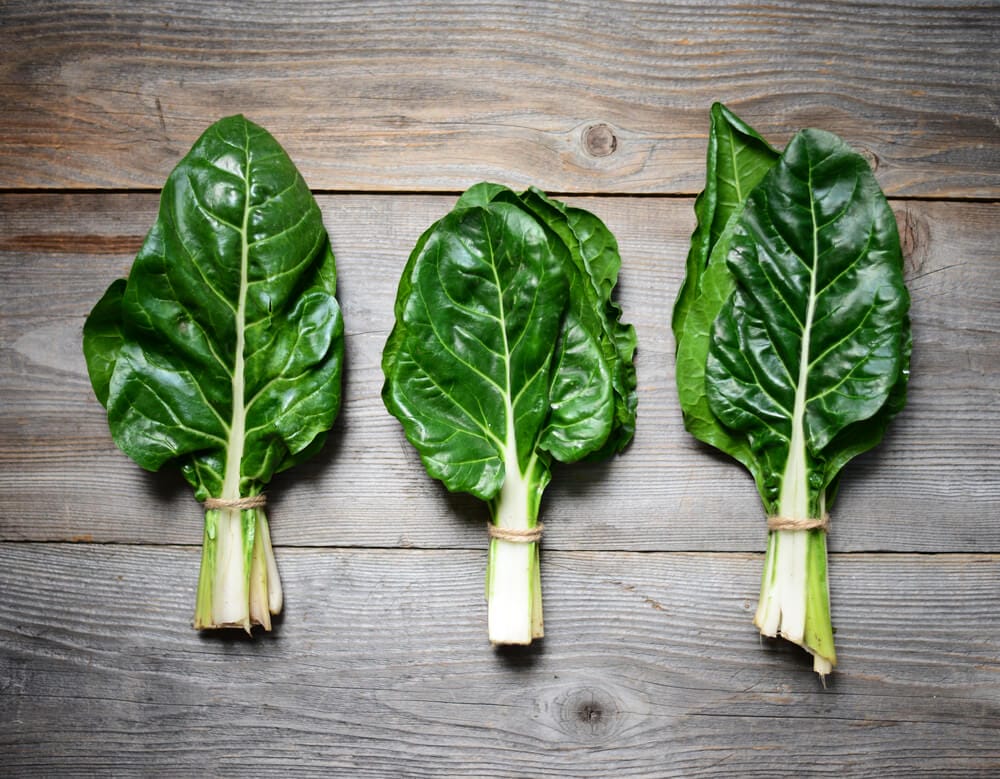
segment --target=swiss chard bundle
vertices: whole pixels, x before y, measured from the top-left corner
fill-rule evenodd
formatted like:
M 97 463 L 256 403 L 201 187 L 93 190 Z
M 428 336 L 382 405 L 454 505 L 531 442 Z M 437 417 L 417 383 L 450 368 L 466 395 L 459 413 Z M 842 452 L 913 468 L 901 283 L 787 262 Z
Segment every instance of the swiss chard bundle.
M 620 321 L 621 309 L 611 300 L 621 262 L 614 237 L 597 217 L 584 210 L 565 206 L 533 189 L 522 194 L 485 182 L 468 189 L 452 211 L 422 234 L 399 282 L 394 325 L 383 352 L 383 400 L 417 450 L 428 473 L 452 491 L 465 491 L 489 503 L 491 517 L 487 588 L 489 638 L 494 644 L 526 644 L 543 633 L 538 548 L 540 499 L 551 474 L 551 463 L 606 457 L 623 449 L 633 436 L 636 412 L 635 331 Z
M 686 427 L 693 435 L 738 459 L 753 475 L 768 517 L 769 534 L 756 624 L 764 635 L 784 637 L 812 652 L 817 673 L 828 674 L 836 663 L 828 593 L 826 530 L 840 471 L 849 460 L 879 443 L 889 423 L 905 404 L 911 342 L 901 250 L 895 218 L 865 160 L 832 133 L 809 129 L 796 134 L 781 154 L 726 108 L 713 105 L 705 189 L 695 203 L 697 223 L 673 317 L 678 392 Z
M 282 605 L 282 594 L 261 493 L 273 474 L 301 462 L 319 450 L 340 406 L 344 327 L 335 294 L 335 261 L 316 201 L 289 157 L 269 133 L 238 115 L 211 125 L 171 173 L 162 190 L 159 213 L 134 262 L 128 278 L 113 282 L 84 325 L 83 347 L 94 392 L 106 409 L 113 441 L 142 467 L 153 471 L 176 464 L 205 506 L 204 538 L 194 623 L 197 628 L 269 626 Z

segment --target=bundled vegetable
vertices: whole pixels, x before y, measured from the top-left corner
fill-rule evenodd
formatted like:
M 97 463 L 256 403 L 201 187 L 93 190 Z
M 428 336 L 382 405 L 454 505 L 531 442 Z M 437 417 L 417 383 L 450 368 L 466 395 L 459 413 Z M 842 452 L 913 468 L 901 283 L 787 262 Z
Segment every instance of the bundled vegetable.
M 832 133 L 809 129 L 797 133 L 780 155 L 747 125 L 718 103 L 712 110 L 706 186 L 696 202 L 697 227 L 692 237 L 685 280 L 673 310 L 678 393 L 687 429 L 699 439 L 735 457 L 752 472 L 768 516 L 769 534 L 756 624 L 764 636 L 780 635 L 814 654 L 814 669 L 823 677 L 836 663 L 828 593 L 826 530 L 840 471 L 849 460 L 879 443 L 889 423 L 905 404 L 911 341 L 900 245 L 895 218 L 865 160 Z
M 154 471 L 169 463 L 178 466 L 205 507 L 204 537 L 194 622 L 196 628 L 263 626 L 267 631 L 282 606 L 282 591 L 271 543 L 262 490 L 274 473 L 298 464 L 319 450 L 340 406 L 344 327 L 335 294 L 335 262 L 317 203 L 289 157 L 269 133 L 238 115 L 211 125 L 168 177 L 161 195 L 158 217 L 137 255 L 128 278 L 115 281 L 89 315 L 83 332 L 83 348 L 95 393 L 108 412 L 108 422 L 115 443 L 142 467 Z
M 401 277 L 395 308 L 396 321 L 383 352 L 383 399 L 389 411 L 401 421 L 407 438 L 418 450 L 426 470 L 452 491 L 466 491 L 487 502 L 491 513 L 487 587 L 489 637 L 494 644 L 527 644 L 543 634 L 538 545 L 542 529 L 537 519 L 542 492 L 549 481 L 552 459 L 567 463 L 587 458 L 604 458 L 621 451 L 633 436 L 636 412 L 635 329 L 620 322 L 621 310 L 611 299 L 621 262 L 615 239 L 599 219 L 585 210 L 568 207 L 533 189 L 519 195 L 500 185 L 481 183 L 462 195 L 454 209 L 421 236 Z

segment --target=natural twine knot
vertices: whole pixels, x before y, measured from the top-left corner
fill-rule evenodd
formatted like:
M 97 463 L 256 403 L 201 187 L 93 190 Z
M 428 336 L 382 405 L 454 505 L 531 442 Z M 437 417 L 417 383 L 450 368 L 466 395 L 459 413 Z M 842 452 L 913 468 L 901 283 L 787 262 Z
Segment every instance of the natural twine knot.
M 829 533 L 830 516 L 825 513 L 821 518 L 805 519 L 776 516 L 768 516 L 767 523 L 768 530 L 803 530 L 820 529 L 825 533 Z
M 266 496 L 262 493 L 255 496 L 232 499 L 227 499 L 210 497 L 205 500 L 203 505 L 206 510 L 227 508 L 244 510 L 261 508 L 266 505 Z
M 534 528 L 521 530 L 502 528 L 488 522 L 487 525 L 488 537 L 518 543 L 530 543 L 537 542 L 541 540 L 544 527 L 544 523 L 538 523 Z

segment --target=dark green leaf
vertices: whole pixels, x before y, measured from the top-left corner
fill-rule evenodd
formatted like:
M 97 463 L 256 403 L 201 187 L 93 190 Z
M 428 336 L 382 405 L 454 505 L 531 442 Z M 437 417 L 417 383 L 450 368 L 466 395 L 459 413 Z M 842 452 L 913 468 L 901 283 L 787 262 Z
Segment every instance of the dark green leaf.
M 169 176 L 162 193 L 159 214 L 134 263 L 120 306 L 121 342 L 108 337 L 110 304 L 102 299 L 87 322 L 84 347 L 96 393 L 107 387 L 109 422 L 116 443 L 142 466 L 154 470 L 176 461 L 200 496 L 219 495 L 227 462 L 238 457 L 240 493 L 251 494 L 275 472 L 309 451 L 331 425 L 339 406 L 343 326 L 335 296 L 335 263 L 317 204 L 286 153 L 267 132 L 238 115 L 221 120 L 207 130 Z
M 779 154 L 752 128 L 722 104 L 716 102 L 712 107 L 707 152 L 705 187 L 696 199 L 695 210 L 697 225 L 692 237 L 686 263 L 686 272 L 673 309 L 672 326 L 676 344 L 679 344 L 685 331 L 685 321 L 689 310 L 700 293 L 702 275 L 708 266 L 711 255 L 730 221 L 741 209 L 750 192 L 778 160 Z
M 877 416 L 898 384 L 906 364 L 908 296 L 903 282 L 901 257 L 894 217 L 864 160 L 831 133 L 805 129 L 791 141 L 780 162 L 751 194 L 738 222 L 727 259 L 737 287 L 715 322 L 706 368 L 706 384 L 711 410 L 725 426 L 745 434 L 756 455 L 771 462 L 785 462 L 795 426 L 801 425 L 808 455 L 816 464 L 839 456 L 826 447 L 851 424 Z M 812 479 L 809 487 L 816 501 L 826 479 Z M 856 451 L 860 438 L 854 436 L 840 442 Z
M 621 322 L 622 310 L 612 296 L 617 283 L 621 260 L 616 239 L 600 219 L 587 210 L 571 207 L 549 198 L 536 188 L 521 195 L 521 202 L 564 241 L 575 267 L 570 272 L 570 306 L 574 316 L 574 323 L 587 330 L 591 338 L 599 347 L 601 356 L 594 358 L 604 360 L 613 387 L 615 409 L 612 431 L 604 445 L 591 455 L 599 460 L 625 448 L 634 434 L 637 409 L 637 382 L 634 361 L 637 339 L 634 327 Z
M 550 413 L 537 445 L 561 462 L 574 462 L 593 453 L 596 446 L 607 440 L 613 425 L 614 400 L 611 370 L 590 330 L 582 325 L 575 310 L 571 309 L 566 313 L 561 331 L 549 395 Z
M 533 453 L 545 452 L 567 463 L 603 450 L 621 449 L 633 434 L 635 414 L 634 329 L 620 322 L 620 309 L 610 298 L 621 262 L 613 236 L 597 218 L 582 209 L 569 208 L 534 189 L 520 196 L 500 184 L 482 183 L 463 193 L 453 212 L 430 228 L 420 239 L 401 278 L 396 305 L 396 323 L 382 356 L 386 383 L 382 394 L 389 410 L 401 419 L 408 437 L 418 449 L 429 472 L 453 490 L 466 491 L 489 500 L 504 481 L 503 456 L 508 443 L 507 408 L 513 407 L 517 450 L 522 469 Z
M 760 135 L 723 105 L 717 103 L 712 106 L 707 158 L 706 185 L 694 203 L 697 221 L 686 263 L 686 274 L 674 306 L 672 320 L 676 349 L 676 377 L 679 398 L 686 429 L 697 438 L 735 457 L 752 472 L 759 487 L 763 487 L 764 475 L 743 433 L 723 426 L 709 408 L 705 385 L 705 366 L 713 323 L 736 286 L 726 264 L 733 228 L 747 196 L 780 157 Z
M 126 285 L 126 279 L 118 279 L 111 284 L 94 308 L 84 324 L 83 335 L 84 353 L 89 375 L 97 398 L 103 406 L 107 406 L 111 377 L 116 362 L 124 341 L 122 330 L 122 300 Z
M 404 272 L 397 298 L 397 320 L 382 360 L 387 379 L 382 395 L 390 411 L 400 419 L 409 440 L 416 446 L 429 473 L 454 491 L 466 491 L 487 501 L 498 492 L 504 480 L 504 460 L 510 424 L 516 432 L 517 459 L 525 468 L 549 412 L 548 393 L 552 361 L 566 303 L 565 249 L 551 241 L 542 226 L 513 204 L 493 201 L 481 206 L 458 208 L 442 219 L 421 239 Z

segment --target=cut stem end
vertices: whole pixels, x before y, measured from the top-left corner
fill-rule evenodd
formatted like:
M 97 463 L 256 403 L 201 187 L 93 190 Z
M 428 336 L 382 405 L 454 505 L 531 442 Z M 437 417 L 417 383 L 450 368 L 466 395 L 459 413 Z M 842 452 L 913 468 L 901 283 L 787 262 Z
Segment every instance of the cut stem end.
M 814 656 L 814 669 L 822 678 L 831 672 L 836 663 L 828 590 L 826 535 L 822 530 L 778 530 L 770 532 L 764 566 L 759 604 L 753 622 L 764 636 L 781 637 L 802 647 Z
M 281 612 L 283 598 L 281 585 L 270 539 L 269 527 L 263 509 L 218 508 L 205 511 L 205 526 L 194 622 L 195 629 L 241 628 L 249 634 L 255 624 L 271 631 L 271 616 Z

